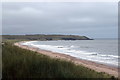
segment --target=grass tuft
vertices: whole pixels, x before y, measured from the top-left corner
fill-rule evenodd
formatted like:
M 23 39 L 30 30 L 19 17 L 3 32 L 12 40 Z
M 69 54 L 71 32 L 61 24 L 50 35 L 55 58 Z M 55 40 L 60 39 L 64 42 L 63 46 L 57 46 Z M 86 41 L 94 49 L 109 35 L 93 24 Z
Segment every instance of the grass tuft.
M 22 49 L 7 42 L 6 41 L 4 45 L 2 45 L 2 50 L 3 66 L 3 78 L 111 78 L 111 76 L 104 73 L 99 73 L 95 71 L 88 68 L 84 67 L 80 65 L 76 65 L 71 62 L 61 60 L 57 59 L 51 59 L 50 57 L 40 54 L 38 56 L 37 52 L 35 52 L 28 50 Z M 113 76 L 112 79 L 114 79 Z

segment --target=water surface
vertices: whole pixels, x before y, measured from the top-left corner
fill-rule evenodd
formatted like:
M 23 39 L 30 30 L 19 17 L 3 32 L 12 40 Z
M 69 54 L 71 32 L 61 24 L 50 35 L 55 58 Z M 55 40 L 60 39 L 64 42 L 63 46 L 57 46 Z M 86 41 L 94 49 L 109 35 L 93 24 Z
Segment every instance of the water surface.
M 120 56 L 118 56 L 118 41 L 116 40 L 82 40 L 68 41 L 60 40 L 58 41 L 33 41 L 27 42 L 22 45 L 26 45 L 33 46 L 40 48 L 40 49 L 49 50 L 54 52 L 58 52 L 62 54 L 65 54 L 75 57 L 79 59 L 83 59 L 92 61 L 104 64 L 115 66 L 117 67 L 118 65 L 118 59 L 120 59 Z

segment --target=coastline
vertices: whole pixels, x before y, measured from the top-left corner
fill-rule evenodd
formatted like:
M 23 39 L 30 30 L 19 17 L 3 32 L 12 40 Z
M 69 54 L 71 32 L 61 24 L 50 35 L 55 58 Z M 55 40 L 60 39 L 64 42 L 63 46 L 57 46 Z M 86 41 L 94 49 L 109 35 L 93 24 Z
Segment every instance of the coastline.
M 14 43 L 14 45 L 24 49 L 29 49 L 27 50 L 35 51 L 41 54 L 49 56 L 52 58 L 55 58 L 63 60 L 71 61 L 75 63 L 77 65 L 82 65 L 86 67 L 94 70 L 98 72 L 104 72 L 108 74 L 112 75 L 116 77 L 118 77 L 118 68 L 113 67 L 102 64 L 101 64 L 94 62 L 81 59 L 78 59 L 74 57 L 64 54 L 62 54 L 55 52 L 44 50 L 43 50 L 35 47 L 22 45 L 20 44 L 27 41 L 23 41 L 21 42 Z

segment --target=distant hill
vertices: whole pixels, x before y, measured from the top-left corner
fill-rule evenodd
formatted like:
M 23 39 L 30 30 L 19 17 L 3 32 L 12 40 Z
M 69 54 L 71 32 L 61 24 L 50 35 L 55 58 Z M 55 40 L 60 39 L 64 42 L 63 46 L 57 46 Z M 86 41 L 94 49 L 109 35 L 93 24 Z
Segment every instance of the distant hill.
M 31 35 L 2 35 L 3 40 L 8 39 L 15 39 L 28 40 L 93 40 L 85 36 L 71 35 L 51 35 L 37 34 L 33 35 L 35 34 Z

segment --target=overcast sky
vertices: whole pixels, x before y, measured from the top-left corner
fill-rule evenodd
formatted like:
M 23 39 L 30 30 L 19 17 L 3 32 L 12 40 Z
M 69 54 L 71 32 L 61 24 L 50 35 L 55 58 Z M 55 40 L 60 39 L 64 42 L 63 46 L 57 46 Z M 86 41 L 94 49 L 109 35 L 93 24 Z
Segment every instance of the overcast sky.
M 75 34 L 80 35 L 87 36 L 91 38 L 116 38 L 118 33 L 118 11 L 118 7 L 117 3 L 109 2 L 99 3 L 91 2 L 86 2 L 82 3 L 82 2 L 77 3 L 73 2 L 69 3 L 68 2 L 64 3 L 45 2 L 40 2 L 34 3 L 36 2 L 26 3 L 19 3 L 21 2 L 15 3 L 6 3 L 6 2 L 2 4 L 2 14 L 3 30 L 3 34 Z

